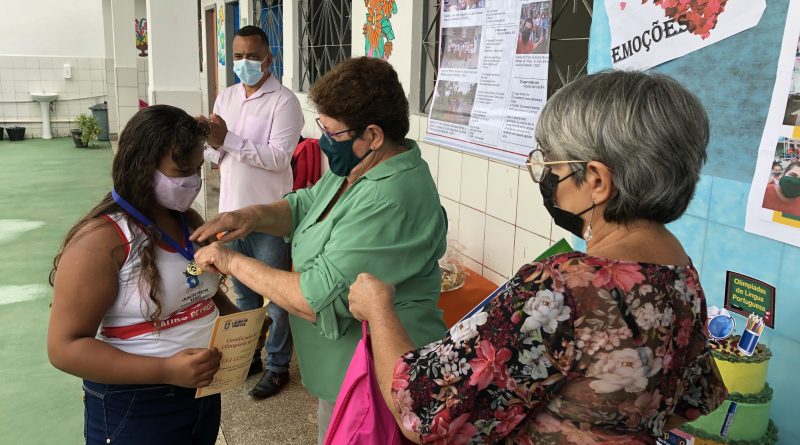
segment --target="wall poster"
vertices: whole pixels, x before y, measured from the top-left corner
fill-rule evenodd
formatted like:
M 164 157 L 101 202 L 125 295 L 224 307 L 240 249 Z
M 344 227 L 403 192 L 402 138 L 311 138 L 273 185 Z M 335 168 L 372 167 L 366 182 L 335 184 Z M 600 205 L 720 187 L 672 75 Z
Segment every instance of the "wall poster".
M 429 115 L 426 141 L 520 165 L 526 161 L 528 153 L 535 148 L 534 130 L 540 112 L 547 98 L 547 79 L 552 7 L 551 0 L 522 1 L 518 0 L 442 0 L 440 20 L 439 71 Z
M 758 153 L 758 157 L 749 195 L 745 225 L 746 231 L 800 247 L 800 0 L 791 0 L 788 11 L 771 103 Z
M 611 35 L 611 45 L 610 50 L 613 67 L 617 69 L 635 69 L 644 70 L 708 46 L 757 25 L 766 7 L 766 0 L 632 0 L 628 1 L 612 0 L 605 0 L 605 5 L 608 16 Z

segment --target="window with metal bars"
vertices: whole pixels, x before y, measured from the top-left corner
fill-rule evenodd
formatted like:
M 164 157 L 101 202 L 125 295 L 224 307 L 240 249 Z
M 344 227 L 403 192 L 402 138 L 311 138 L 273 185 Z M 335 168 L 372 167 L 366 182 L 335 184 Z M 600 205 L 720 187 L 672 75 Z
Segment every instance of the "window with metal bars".
M 438 72 L 438 49 L 440 26 L 439 22 L 440 14 L 440 6 L 441 0 L 424 0 L 422 17 L 423 21 L 423 36 L 420 49 L 421 59 L 419 108 L 419 113 L 428 113 L 433 96 L 435 84 Z
M 267 34 L 271 50 L 273 55 L 272 72 L 275 77 L 280 81 L 282 80 L 283 72 L 283 0 L 253 0 L 253 24 L 261 28 Z
M 549 63 L 548 84 L 548 98 L 560 88 L 578 77 L 587 74 L 589 33 L 592 16 L 592 2 L 588 0 L 554 0 L 552 4 L 553 8 Z
M 351 32 L 352 26 L 352 0 L 299 0 L 297 4 L 299 16 L 299 90 L 304 92 L 309 90 L 311 86 L 337 63 L 350 57 L 352 40 Z

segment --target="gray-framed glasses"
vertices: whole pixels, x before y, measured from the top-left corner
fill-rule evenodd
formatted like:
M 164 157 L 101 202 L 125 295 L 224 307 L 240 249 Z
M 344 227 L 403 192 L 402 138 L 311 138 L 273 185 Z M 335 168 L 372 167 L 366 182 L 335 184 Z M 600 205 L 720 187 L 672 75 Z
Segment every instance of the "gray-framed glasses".
M 547 172 L 551 170 L 550 165 L 576 163 L 586 163 L 590 161 L 577 160 L 557 161 L 545 161 L 543 152 L 539 147 L 530 152 L 526 163 L 530 176 L 535 183 L 540 183 L 544 178 Z M 566 179 L 567 178 L 561 178 L 561 180 Z
M 327 130 L 321 123 L 320 119 L 316 117 L 315 121 L 317 125 L 321 132 L 322 136 L 326 138 L 329 143 L 333 144 L 335 141 L 334 137 L 351 132 L 356 130 L 352 129 L 349 129 L 333 133 Z

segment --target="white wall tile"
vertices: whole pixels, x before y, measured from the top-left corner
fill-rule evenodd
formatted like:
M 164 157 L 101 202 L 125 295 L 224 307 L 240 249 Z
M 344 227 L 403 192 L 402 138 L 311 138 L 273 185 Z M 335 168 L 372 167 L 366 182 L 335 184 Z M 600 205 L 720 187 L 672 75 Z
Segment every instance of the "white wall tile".
M 483 267 L 480 263 L 462 254 L 462 262 L 464 267 L 468 269 L 470 274 L 475 274 L 482 275 L 482 271 Z
M 13 81 L 14 79 L 14 69 L 6 66 L 4 65 L 0 65 L 0 82 L 5 81 Z
M 447 235 L 448 239 L 458 240 L 459 234 L 459 223 L 460 207 L 459 203 L 445 197 L 440 196 L 440 202 L 447 214 L 448 224 L 448 233 Z
M 484 266 L 488 267 L 505 277 L 509 277 L 512 271 L 515 233 L 515 227 L 511 224 L 488 215 L 486 219 L 483 262 Z
M 51 76 L 53 79 L 64 80 L 65 80 L 64 76 L 63 67 L 59 66 L 50 69 L 51 71 Z
M 14 68 L 13 80 L 18 81 L 26 81 L 28 80 L 27 71 L 25 68 Z
M 15 80 L 14 82 L 14 86 L 15 92 L 20 93 L 28 93 L 28 84 L 27 80 Z
M 79 83 L 80 82 L 73 79 L 72 79 L 64 81 L 66 82 L 66 90 L 69 96 L 72 97 L 80 93 Z
M 120 126 L 124 128 L 124 126 L 130 119 L 138 110 L 138 107 L 118 106 L 119 113 L 118 120 Z
M 79 88 L 79 92 L 82 96 L 86 96 L 91 95 L 91 81 L 87 80 L 79 80 L 78 82 Z
M 105 65 L 105 59 L 103 58 L 93 58 L 89 61 L 92 69 L 97 69 L 101 70 L 104 69 Z
M 84 70 L 88 70 L 92 69 L 92 65 L 91 58 L 80 57 L 82 58 L 78 58 L 77 65 L 78 69 L 83 71 Z
M 89 71 L 90 75 L 90 80 L 97 81 L 102 81 L 103 79 L 103 71 L 98 69 L 94 69 Z
M 428 165 L 435 184 L 437 182 L 439 158 L 439 147 L 423 142 L 419 142 L 419 145 L 421 152 L 422 157 Z
M 416 140 L 420 139 L 419 134 L 419 124 L 417 115 L 411 114 L 409 118 L 409 124 L 410 126 L 408 134 L 406 137 L 410 139 Z
M 455 201 L 460 201 L 462 161 L 463 156 L 461 152 L 440 148 L 439 153 L 439 163 L 437 181 L 438 189 L 440 194 Z
M 135 68 L 115 68 L 116 74 L 116 85 L 123 87 L 138 87 L 138 75 Z
M 4 67 L 9 68 L 13 68 L 13 65 L 12 56 L 10 56 L 0 55 L 0 68 Z
M 9 93 L 14 93 L 15 91 L 14 81 L 12 80 L 0 80 L 0 92 Z
M 117 87 L 117 101 L 120 106 L 138 106 L 138 87 Z
M 53 70 L 49 68 L 45 68 L 40 70 L 40 77 L 42 81 L 49 81 L 54 80 Z
M 537 235 L 517 227 L 515 236 L 514 259 L 513 269 L 514 273 L 521 267 L 536 258 L 543 252 L 550 247 L 550 243 L 549 239 Z
M 420 138 L 424 138 L 427 133 L 428 120 L 427 115 L 420 115 L 419 118 L 419 136 Z
M 39 61 L 39 57 L 35 57 L 31 56 L 33 57 L 26 57 L 25 64 L 26 62 L 26 68 L 39 70 L 38 69 L 40 68 Z
M 27 67 L 26 58 L 21 56 L 12 56 L 12 67 L 15 68 L 21 68 L 23 69 Z
M 574 238 L 573 240 L 574 235 L 570 232 L 560 227 L 553 223 L 550 239 L 554 243 L 558 241 L 563 238 L 572 246 L 574 246 Z
M 28 104 L 29 108 L 28 115 L 29 115 L 31 119 L 35 119 L 39 121 L 40 121 L 42 117 L 41 106 L 39 103 L 32 103 Z
M 534 183 L 527 172 L 527 170 L 521 169 L 519 173 L 519 181 L 516 225 L 541 236 L 549 239 L 550 235 L 552 219 L 544 206 L 538 184 Z
M 31 117 L 30 114 L 30 110 L 27 103 L 17 103 L 16 106 L 17 109 L 16 114 L 18 119 L 28 119 Z
M 17 102 L 24 103 L 30 101 L 31 101 L 30 93 L 26 91 L 22 92 L 18 91 L 16 92 L 15 93 L 15 101 Z
M 476 261 L 481 261 L 483 258 L 486 217 L 485 214 L 465 205 L 461 204 L 459 212 L 459 234 L 458 241 L 463 247 L 463 253 Z
M 488 160 L 464 153 L 462 162 L 460 202 L 479 210 L 484 213 L 486 209 L 487 182 L 488 170 Z
M 26 71 L 26 75 L 28 80 L 41 80 L 40 68 L 28 68 L 24 71 Z
M 39 60 L 39 68 L 42 69 L 49 69 L 53 67 L 53 58 L 51 57 L 41 57 Z
M 488 170 L 487 201 L 486 210 L 489 215 L 496 217 L 512 224 L 516 223 L 517 200 L 519 176 L 519 168 L 496 162 L 490 161 Z
M 106 87 L 105 83 L 101 80 L 97 81 L 91 81 L 91 89 L 92 95 L 105 95 L 106 93 Z
M 28 91 L 31 92 L 38 92 L 43 91 L 42 82 L 43 81 L 37 80 L 29 80 L 28 83 Z
M 90 81 L 91 79 L 91 70 L 89 69 L 81 69 L 77 71 L 77 80 L 82 81 Z M 73 75 L 75 75 L 76 71 L 73 71 Z
M 487 279 L 496 285 L 499 286 L 503 284 L 508 281 L 508 277 L 503 276 L 485 266 L 483 268 L 483 274 L 482 272 L 483 277 Z

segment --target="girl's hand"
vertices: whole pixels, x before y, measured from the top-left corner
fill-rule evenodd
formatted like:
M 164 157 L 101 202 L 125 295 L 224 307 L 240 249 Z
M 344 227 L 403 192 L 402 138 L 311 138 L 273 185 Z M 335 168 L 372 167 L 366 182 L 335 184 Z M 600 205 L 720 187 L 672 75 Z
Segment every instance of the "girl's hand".
M 392 285 L 382 281 L 371 274 L 365 273 L 361 273 L 350 287 L 349 300 L 349 310 L 356 319 L 361 320 L 373 321 L 383 313 L 387 311 L 394 311 L 394 301 L 395 289 Z
M 219 369 L 222 354 L 215 348 L 211 349 L 201 348 L 190 348 L 181 351 L 170 357 L 166 358 L 164 363 L 166 383 L 187 388 L 200 388 L 210 385 L 214 376 Z

